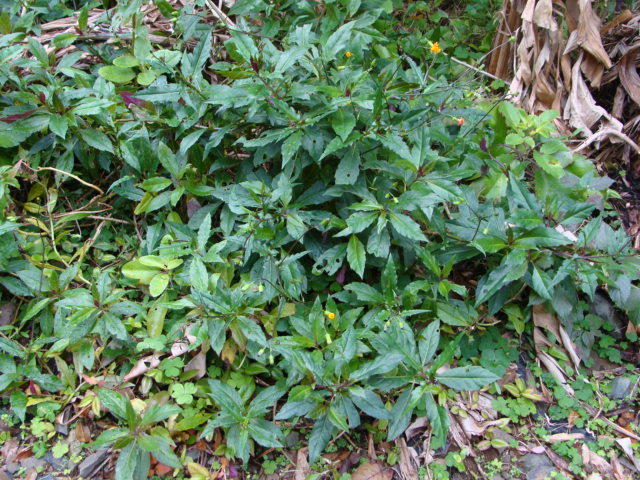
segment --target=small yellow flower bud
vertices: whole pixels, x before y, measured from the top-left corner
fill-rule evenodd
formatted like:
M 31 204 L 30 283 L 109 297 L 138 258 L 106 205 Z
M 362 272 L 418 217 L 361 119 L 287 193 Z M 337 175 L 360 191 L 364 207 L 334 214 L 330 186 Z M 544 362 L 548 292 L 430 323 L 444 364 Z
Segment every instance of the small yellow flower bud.
M 348 58 L 352 57 L 353 55 L 353 53 L 349 51 L 345 52 L 345 57 Z
M 438 54 L 442 52 L 441 48 L 439 44 L 439 42 L 435 42 L 431 45 L 430 49 L 431 53 Z
M 324 311 L 324 315 L 330 320 L 336 319 L 334 318 L 336 317 L 335 313 L 332 312 L 327 310 L 328 311 Z

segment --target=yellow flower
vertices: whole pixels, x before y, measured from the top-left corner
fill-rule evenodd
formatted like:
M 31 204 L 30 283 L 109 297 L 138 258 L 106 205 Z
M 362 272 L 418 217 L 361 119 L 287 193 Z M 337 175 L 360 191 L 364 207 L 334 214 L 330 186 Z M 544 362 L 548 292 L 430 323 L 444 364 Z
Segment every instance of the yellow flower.
M 324 311 L 324 315 L 330 320 L 336 319 L 334 318 L 336 317 L 335 313 L 334 313 L 330 311 Z
M 345 51 L 345 56 L 346 58 L 350 58 L 353 54 L 352 52 L 348 51 L 346 53 Z
M 438 54 L 442 52 L 441 48 L 439 44 L 439 42 L 435 42 L 431 45 L 430 49 L 431 53 Z

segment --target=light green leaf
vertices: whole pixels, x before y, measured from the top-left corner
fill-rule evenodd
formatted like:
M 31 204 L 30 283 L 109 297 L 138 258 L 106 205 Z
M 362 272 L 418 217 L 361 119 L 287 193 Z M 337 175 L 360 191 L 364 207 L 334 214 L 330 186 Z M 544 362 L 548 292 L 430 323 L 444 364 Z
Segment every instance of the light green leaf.
M 363 277 L 366 259 L 365 249 L 364 246 L 356 236 L 352 235 L 348 243 L 346 257 L 347 255 L 347 260 L 352 269 L 362 278 Z
M 135 71 L 129 68 L 122 67 L 116 66 L 104 66 L 99 69 L 99 75 L 105 79 L 114 83 L 124 84 L 129 82 L 136 77 Z
M 209 277 L 205 266 L 201 259 L 196 257 L 192 260 L 189 272 L 191 283 L 193 287 L 199 290 L 206 291 L 208 290 Z
M 159 267 L 144 265 L 139 259 L 126 263 L 122 268 L 122 272 L 125 277 L 136 279 L 141 281 L 142 283 L 147 284 L 151 282 L 155 275 L 159 273 L 159 269 L 163 267 Z
M 152 296 L 156 297 L 162 294 L 165 290 L 168 285 L 170 278 L 169 274 L 163 273 L 159 273 L 153 277 L 149 285 L 149 291 Z
M 151 70 L 146 70 L 148 71 L 141 72 L 137 74 L 136 81 L 139 85 L 147 86 L 154 82 L 156 79 L 158 75 L 155 71 Z
M 500 379 L 500 377 L 482 367 L 476 366 L 466 366 L 464 367 L 453 368 L 435 376 L 436 380 L 456 390 L 461 390 L 468 391 L 477 390 L 487 385 Z
M 352 21 L 345 24 L 340 27 L 332 34 L 330 36 L 324 44 L 322 53 L 323 58 L 327 61 L 335 60 L 339 51 L 345 48 L 350 38 L 352 30 L 357 22 Z
M 140 65 L 140 61 L 136 57 L 132 55 L 125 54 L 117 57 L 113 60 L 113 64 L 118 67 L 126 68 L 135 67 Z

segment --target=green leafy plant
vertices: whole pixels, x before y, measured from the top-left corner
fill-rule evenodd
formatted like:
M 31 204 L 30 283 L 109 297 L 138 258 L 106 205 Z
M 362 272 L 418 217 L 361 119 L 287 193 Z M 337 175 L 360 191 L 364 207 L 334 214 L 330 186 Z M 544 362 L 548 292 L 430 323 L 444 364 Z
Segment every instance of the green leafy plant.
M 264 447 L 278 448 L 282 446 L 281 440 L 283 436 L 279 428 L 272 423 L 264 419 L 264 415 L 269 407 L 275 404 L 285 391 L 277 387 L 270 387 L 262 390 L 247 406 L 237 391 L 225 384 L 215 380 L 210 380 L 209 384 L 211 397 L 220 408 L 219 413 L 207 424 L 202 433 L 204 437 L 210 436 L 215 428 L 222 427 L 226 430 L 227 446 L 233 455 L 239 457 L 244 461 L 248 460 L 251 448 L 251 442 L 254 441 Z
M 101 403 L 112 414 L 127 426 L 117 427 L 102 432 L 93 443 L 94 448 L 101 448 L 112 445 L 120 451 L 115 470 L 116 479 L 120 480 L 129 479 L 146 479 L 149 469 L 151 453 L 160 462 L 174 468 L 179 468 L 182 464 L 171 448 L 174 445 L 167 430 L 156 424 L 180 412 L 179 408 L 169 404 L 151 403 L 139 414 L 133 407 L 130 401 L 123 395 L 112 390 L 100 389 L 97 393 Z
M 2 300 L 17 307 L 9 323 L 0 327 L 0 390 L 20 421 L 47 419 L 70 401 L 101 416 L 101 404 L 111 412 L 118 426 L 102 433 L 93 445 L 119 449 L 116 478 L 145 478 L 151 452 L 163 464 L 180 467 L 172 438 L 194 429 L 199 436 L 225 435 L 219 453 L 246 462 L 260 448 L 282 448 L 282 421 L 290 429 L 307 428 L 311 464 L 338 433 L 366 428 L 390 442 L 404 432 L 415 414 L 428 418 L 434 450 L 446 445 L 450 404 L 456 392 L 492 388 L 530 339 L 532 306 L 540 305 L 557 316 L 574 342 L 614 354 L 605 327 L 587 308 L 599 289 L 608 294 L 615 308 L 637 323 L 640 316 L 639 260 L 610 205 L 612 179 L 599 176 L 592 162 L 571 152 L 553 127 L 554 111 L 532 116 L 491 92 L 501 85 L 485 86 L 451 54 L 473 62 L 488 51 L 491 37 L 480 25 L 448 21 L 449 13 L 421 2 L 396 6 L 389 2 L 274 2 L 238 0 L 229 11 L 235 26 L 213 41 L 219 30 L 204 22 L 199 1 L 177 10 L 166 2 L 155 2 L 172 29 L 169 42 L 150 35 L 141 15 L 142 1 L 117 2 L 104 18 L 112 27 L 113 41 L 102 43 L 75 33 L 53 40 L 48 49 L 34 39 L 44 18 L 59 18 L 67 7 L 8 9 L 1 22 L 0 57 L 0 280 Z M 532 411 L 535 393 L 515 382 L 498 409 L 516 420 Z M 543 378 L 559 399 L 549 415 L 561 419 L 580 406 L 546 373 Z M 26 392 L 61 392 L 39 410 Z M 570 359 L 557 347 L 544 350 L 572 374 Z M 461 7 L 472 18 L 479 18 L 492 0 Z M 87 32 L 89 4 L 78 15 L 77 32 Z M 134 405 L 119 393 L 95 385 L 126 388 L 136 396 Z M 172 417 L 170 431 L 157 424 Z M 169 397 L 184 408 L 164 404 Z

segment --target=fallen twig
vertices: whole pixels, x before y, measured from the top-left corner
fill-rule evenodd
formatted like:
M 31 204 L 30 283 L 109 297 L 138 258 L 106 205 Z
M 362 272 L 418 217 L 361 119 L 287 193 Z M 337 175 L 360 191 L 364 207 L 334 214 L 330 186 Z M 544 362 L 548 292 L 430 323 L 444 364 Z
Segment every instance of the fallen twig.
M 636 153 L 640 154 L 640 148 L 633 140 L 623 133 L 619 131 L 609 128 L 605 128 L 593 134 L 589 137 L 576 148 L 571 152 L 576 153 L 585 148 L 602 137 L 609 135 L 612 135 L 618 137 L 629 145 L 634 149 Z

